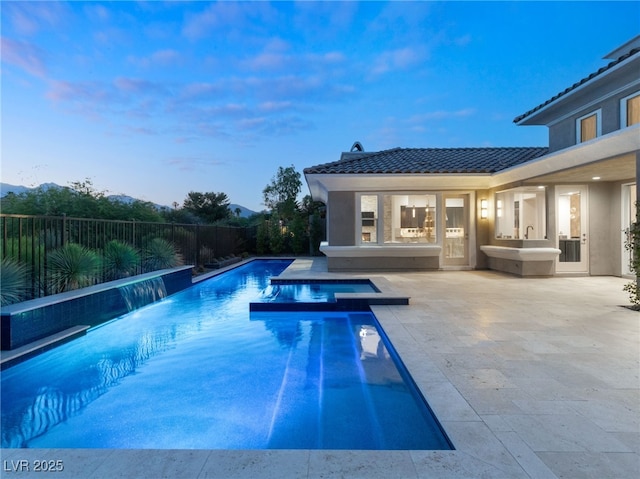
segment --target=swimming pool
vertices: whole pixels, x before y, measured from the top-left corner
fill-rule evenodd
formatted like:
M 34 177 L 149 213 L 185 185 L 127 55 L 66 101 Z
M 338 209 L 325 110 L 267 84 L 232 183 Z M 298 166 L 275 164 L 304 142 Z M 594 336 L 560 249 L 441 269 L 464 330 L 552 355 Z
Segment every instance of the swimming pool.
M 270 285 L 269 278 L 285 270 L 290 261 L 254 261 L 89 331 L 87 335 L 8 369 L 2 372 L 2 447 L 71 448 L 272 449 L 451 449 L 449 442 L 417 390 L 370 312 L 250 312 L 248 304 L 257 300 Z

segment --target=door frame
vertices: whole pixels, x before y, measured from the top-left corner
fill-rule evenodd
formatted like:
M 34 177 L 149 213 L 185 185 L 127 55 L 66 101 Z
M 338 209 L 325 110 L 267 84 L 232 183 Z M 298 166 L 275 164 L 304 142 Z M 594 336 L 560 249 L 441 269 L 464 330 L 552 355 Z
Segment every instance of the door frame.
M 462 267 L 469 267 L 471 260 L 470 256 L 471 250 L 470 246 L 471 242 L 471 224 L 470 220 L 471 214 L 471 207 L 472 195 L 467 192 L 463 193 L 459 192 L 454 193 L 442 192 L 442 212 L 441 216 L 442 234 L 442 267 L 449 267 L 453 266 Z M 464 225 L 463 246 L 464 258 L 447 258 L 446 248 L 447 250 L 447 230 L 446 223 L 447 219 L 446 208 L 446 201 L 448 198 L 463 199 L 463 217 Z
M 561 234 L 570 239 L 572 233 L 567 234 L 562 232 L 561 227 L 561 222 L 560 197 L 574 191 L 580 192 L 580 231 L 578 239 L 580 243 L 580 262 L 561 262 L 559 257 L 556 263 L 556 273 L 589 273 L 589 230 L 588 185 L 580 184 L 582 185 L 557 185 L 555 189 L 556 229 L 558 233 L 556 236 L 556 247 L 560 249 Z

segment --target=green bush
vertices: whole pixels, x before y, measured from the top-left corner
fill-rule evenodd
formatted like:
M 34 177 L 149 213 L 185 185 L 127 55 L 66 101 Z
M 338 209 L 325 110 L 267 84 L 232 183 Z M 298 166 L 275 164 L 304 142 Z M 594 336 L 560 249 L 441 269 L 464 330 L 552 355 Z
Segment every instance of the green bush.
M 283 228 L 280 221 L 282 220 L 276 214 L 272 215 L 269 223 L 269 227 L 268 231 L 269 235 L 269 247 L 273 255 L 278 255 L 284 252 L 286 246 L 285 241 L 285 237 L 283 232 Z
M 50 253 L 48 257 L 49 278 L 48 283 L 50 291 L 52 294 L 73 290 L 91 285 L 95 283 L 100 271 L 101 264 L 99 256 L 91 250 L 75 243 L 69 243 Z
M 640 272 L 640 222 L 635 222 L 630 226 L 625 244 L 625 248 L 630 252 L 631 258 L 630 270 L 636 275 L 636 280 L 627 284 L 622 289 L 629 294 L 630 303 L 631 302 L 635 310 L 640 310 L 640 290 L 638 287 L 638 276 Z M 640 211 L 638 211 L 638 205 L 636 205 L 637 216 Z
M 6 257 L 1 259 L 0 270 L 0 303 L 2 306 L 22 301 L 26 297 L 28 290 L 26 282 L 27 278 L 27 270 L 25 266 L 14 259 Z
M 153 271 L 175 267 L 182 264 L 182 259 L 177 253 L 172 243 L 160 238 L 153 238 L 147 245 L 143 254 L 145 271 Z
M 133 247 L 127 244 L 117 240 L 113 240 L 105 245 L 103 252 L 103 265 L 105 277 L 107 281 L 128 277 L 135 274 L 140 261 L 140 256 L 137 250 Z
M 269 231 L 268 224 L 266 219 L 257 226 L 256 239 L 256 250 L 259 255 L 265 255 L 269 250 Z

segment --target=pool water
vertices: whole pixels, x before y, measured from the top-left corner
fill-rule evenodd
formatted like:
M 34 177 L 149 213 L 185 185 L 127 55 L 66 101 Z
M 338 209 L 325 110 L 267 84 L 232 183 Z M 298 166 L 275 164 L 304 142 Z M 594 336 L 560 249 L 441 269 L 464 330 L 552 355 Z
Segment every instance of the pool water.
M 331 302 L 335 301 L 335 293 L 372 293 L 379 292 L 370 281 L 366 280 L 356 281 L 331 281 L 300 282 L 277 282 L 272 284 L 263 290 L 261 297 L 261 301 L 268 302 L 286 303 L 297 302 L 307 303 L 322 302 Z
M 285 269 L 289 261 L 254 261 L 89 331 L 87 335 L 1 372 L 2 447 L 67 448 L 276 449 L 451 449 L 450 444 L 399 361 L 371 312 L 249 312 L 249 303 L 260 299 L 271 278 Z

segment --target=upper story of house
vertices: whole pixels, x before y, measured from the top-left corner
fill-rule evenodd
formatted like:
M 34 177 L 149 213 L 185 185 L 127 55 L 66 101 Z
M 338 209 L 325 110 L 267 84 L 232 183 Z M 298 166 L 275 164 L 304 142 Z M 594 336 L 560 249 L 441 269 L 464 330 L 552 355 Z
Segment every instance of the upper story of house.
M 572 85 L 545 102 L 514 119 L 516 125 L 546 125 L 549 129 L 549 152 L 553 152 L 595 139 L 621 129 L 640 123 L 640 34 L 604 57 L 609 63 L 595 72 Z

